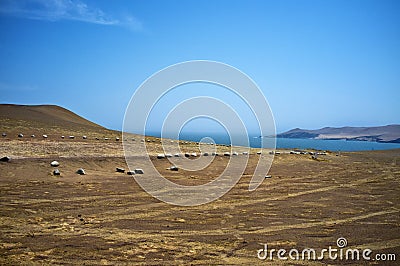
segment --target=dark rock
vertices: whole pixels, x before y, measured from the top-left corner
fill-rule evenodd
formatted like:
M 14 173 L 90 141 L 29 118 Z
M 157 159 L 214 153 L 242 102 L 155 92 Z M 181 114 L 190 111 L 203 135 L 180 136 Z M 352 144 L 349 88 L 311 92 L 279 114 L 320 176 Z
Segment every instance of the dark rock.
M 118 168 L 117 166 L 116 171 L 117 172 L 124 173 L 125 171 L 126 170 L 122 168 Z
M 128 171 L 127 174 L 130 175 L 135 175 L 135 172 L 133 171 Z
M 144 171 L 141 169 L 135 169 L 134 172 L 136 174 L 144 174 Z
M 10 157 L 6 156 L 1 158 L 0 157 L 0 161 L 3 162 L 8 162 L 12 159 Z
M 58 176 L 60 175 L 60 173 L 59 169 L 55 169 L 53 172 L 53 175 Z
M 86 174 L 84 170 L 84 169 L 81 168 L 77 170 L 76 173 L 81 175 L 85 175 Z
M 23 134 L 21 133 L 17 135 L 19 136 L 17 137 L 22 138 L 23 136 Z
M 2 137 L 6 137 L 8 135 L 6 133 L 2 133 Z
M 171 166 L 169 169 L 172 171 L 177 171 L 180 169 L 176 166 Z

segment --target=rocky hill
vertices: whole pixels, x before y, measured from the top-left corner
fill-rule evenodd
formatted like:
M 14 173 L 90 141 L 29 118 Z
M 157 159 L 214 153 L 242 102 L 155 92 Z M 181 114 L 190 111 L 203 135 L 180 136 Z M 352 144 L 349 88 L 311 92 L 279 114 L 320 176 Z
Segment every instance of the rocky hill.
M 344 139 L 348 140 L 369 141 L 381 142 L 390 143 L 400 143 L 400 125 L 386 125 L 388 126 L 368 127 L 342 127 L 338 128 L 332 127 L 325 127 L 320 129 L 312 130 L 302 129 L 298 128 L 294 129 L 288 131 L 277 135 L 277 137 L 284 138 L 295 138 L 318 139 L 326 139 L 335 140 Z

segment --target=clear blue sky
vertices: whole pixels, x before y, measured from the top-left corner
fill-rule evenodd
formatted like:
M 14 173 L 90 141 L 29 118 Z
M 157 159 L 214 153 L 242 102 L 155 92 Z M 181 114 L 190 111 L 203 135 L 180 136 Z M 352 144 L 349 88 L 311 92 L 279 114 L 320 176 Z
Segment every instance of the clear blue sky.
M 56 104 L 67 108 L 93 121 L 110 128 L 121 129 L 124 111 L 134 90 L 153 73 L 172 64 L 188 60 L 203 59 L 223 62 L 238 68 L 247 74 L 260 86 L 271 106 L 279 132 L 298 127 L 311 129 L 327 126 L 368 126 L 400 123 L 400 1 L 375 0 L 313 1 L 153 1 L 26 0 L 14 1 L 0 0 L 0 102 L 26 104 Z

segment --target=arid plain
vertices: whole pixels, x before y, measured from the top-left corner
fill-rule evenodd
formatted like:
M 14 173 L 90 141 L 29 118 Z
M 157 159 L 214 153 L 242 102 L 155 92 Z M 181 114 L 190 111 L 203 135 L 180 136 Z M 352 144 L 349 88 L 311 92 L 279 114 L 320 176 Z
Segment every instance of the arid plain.
M 269 248 L 289 250 L 311 248 L 318 250 L 335 246 L 339 237 L 347 238 L 348 248 L 371 249 L 374 253 L 396 254 L 398 262 L 400 251 L 400 150 L 342 153 L 338 156 L 330 151 L 314 160 L 311 155 L 291 154 L 286 150 L 275 156 L 268 178 L 253 192 L 248 191 L 248 185 L 258 160 L 257 150 L 251 150 L 246 170 L 237 185 L 223 197 L 211 203 L 194 207 L 178 207 L 161 202 L 145 192 L 129 174 L 116 172 L 116 167 L 128 169 L 124 160 L 120 133 L 91 125 L 72 116 L 71 124 L 65 123 L 67 116 L 56 115 L 46 107 L 36 116 L 24 117 L 25 109 L 18 118 L 2 117 L 2 131 L 8 134 L 0 139 L 0 156 L 11 156 L 11 162 L 0 162 L 0 265 L 41 265 L 45 264 L 106 265 L 124 264 L 163 265 L 276 265 L 289 263 L 293 265 L 358 264 L 383 264 L 379 261 L 330 260 L 327 256 L 321 260 L 279 260 L 275 255 L 274 260 L 260 260 L 256 253 L 267 243 Z M 162 151 L 159 139 L 136 136 L 136 142 L 146 139 L 155 167 L 166 177 L 181 184 L 192 185 L 208 182 L 220 174 L 230 160 L 233 164 L 241 162 L 246 155 L 230 156 L 215 156 L 213 163 L 204 170 L 196 172 L 165 170 L 171 165 L 167 158 L 158 160 L 155 155 Z M 181 142 L 182 152 L 199 152 L 197 144 Z M 60 176 L 53 176 L 52 160 L 59 161 Z M 136 161 L 139 169 L 145 155 L 137 154 Z M 86 175 L 75 174 L 77 168 L 85 168 Z M 226 151 L 228 147 L 218 147 L 220 152 Z M 24 137 L 18 138 L 19 132 L 24 132 Z M 74 139 L 60 137 L 74 135 Z M 385 264 L 397 265 L 392 261 Z M 41 134 L 48 134 L 45 140 Z

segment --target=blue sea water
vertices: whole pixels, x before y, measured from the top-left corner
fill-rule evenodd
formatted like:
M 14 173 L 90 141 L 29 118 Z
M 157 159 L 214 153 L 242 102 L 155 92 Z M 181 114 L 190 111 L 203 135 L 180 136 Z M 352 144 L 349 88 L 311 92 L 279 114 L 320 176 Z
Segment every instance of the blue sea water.
M 318 150 L 341 151 L 356 151 L 377 150 L 396 149 L 400 149 L 400 143 L 383 143 L 364 141 L 329 140 L 307 139 L 277 138 L 276 139 L 276 149 L 313 149 Z M 182 131 L 178 139 L 183 140 L 199 142 L 205 137 L 209 137 L 213 139 L 215 143 L 228 145 L 231 144 L 229 136 L 227 134 L 215 133 L 211 134 L 195 133 L 183 133 Z M 268 144 L 272 142 L 272 138 L 261 138 L 257 136 L 249 136 L 248 142 L 251 148 L 261 148 L 261 141 L 264 141 L 267 145 L 264 144 L 264 147 L 268 147 Z M 148 134 L 159 138 L 161 134 Z M 244 145 L 247 140 L 242 143 L 235 143 L 238 145 Z M 171 138 L 171 136 L 165 136 L 163 137 Z

